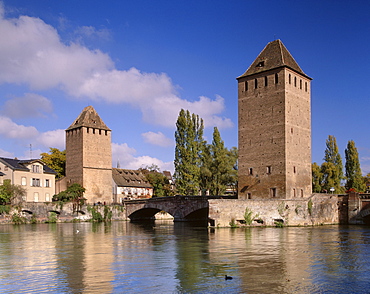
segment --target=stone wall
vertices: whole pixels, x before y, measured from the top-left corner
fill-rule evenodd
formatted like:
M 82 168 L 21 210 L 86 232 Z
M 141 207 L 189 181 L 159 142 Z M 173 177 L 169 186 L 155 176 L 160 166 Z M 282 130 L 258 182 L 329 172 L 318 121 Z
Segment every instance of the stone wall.
M 337 195 L 323 194 L 314 194 L 309 198 L 294 200 L 271 199 L 261 200 L 243 200 L 237 199 L 233 200 L 213 199 L 209 199 L 209 217 L 215 227 L 228 227 L 232 223 L 238 225 L 244 223 L 244 214 L 247 208 L 251 212 L 254 220 L 252 224 L 258 226 L 264 225 L 269 226 L 275 226 L 277 223 L 288 226 L 305 226 L 310 225 L 333 224 L 339 223 L 338 199 Z
M 91 211 L 90 213 L 87 205 L 82 206 L 78 212 L 73 212 L 73 205 L 69 203 L 61 205 L 57 202 L 49 203 L 41 203 L 30 202 L 26 203 L 23 203 L 21 208 L 12 208 L 9 214 L 0 214 L 0 223 L 11 223 L 11 220 L 13 213 L 19 213 L 29 221 L 34 215 L 38 222 L 43 222 L 47 221 L 51 212 L 56 213 L 58 221 L 63 222 L 73 221 L 75 219 L 86 221 L 92 218 Z M 127 220 L 125 211 L 124 207 L 117 205 L 108 205 L 108 207 L 112 213 L 112 220 Z M 95 205 L 97 206 L 92 206 L 96 211 L 100 212 L 103 217 L 104 215 L 104 205 Z

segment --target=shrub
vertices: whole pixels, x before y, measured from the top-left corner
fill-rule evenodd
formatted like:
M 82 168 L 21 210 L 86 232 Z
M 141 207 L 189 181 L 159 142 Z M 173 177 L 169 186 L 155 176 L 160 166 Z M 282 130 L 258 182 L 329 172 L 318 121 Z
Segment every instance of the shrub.
M 26 218 L 16 213 L 15 212 L 12 216 L 12 222 L 17 225 L 21 224 L 25 224 L 26 222 Z

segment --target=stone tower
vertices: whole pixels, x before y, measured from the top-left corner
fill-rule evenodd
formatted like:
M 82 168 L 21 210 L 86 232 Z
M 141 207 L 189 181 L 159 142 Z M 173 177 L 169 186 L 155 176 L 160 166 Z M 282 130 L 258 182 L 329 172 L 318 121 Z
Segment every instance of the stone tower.
M 306 197 L 312 193 L 311 178 L 311 121 L 310 98 L 310 84 L 311 78 L 306 75 L 280 40 L 276 40 L 267 44 L 267 45 L 244 74 L 237 78 L 238 82 L 238 118 L 239 130 L 238 134 L 239 146 L 239 199 L 258 199 L 277 198 L 290 199 Z
M 85 194 L 88 203 L 103 202 L 112 203 L 112 162 L 111 139 L 111 130 L 105 124 L 92 106 L 87 106 L 78 117 L 66 131 L 66 177 L 69 185 L 75 183 L 79 183 L 86 189 Z

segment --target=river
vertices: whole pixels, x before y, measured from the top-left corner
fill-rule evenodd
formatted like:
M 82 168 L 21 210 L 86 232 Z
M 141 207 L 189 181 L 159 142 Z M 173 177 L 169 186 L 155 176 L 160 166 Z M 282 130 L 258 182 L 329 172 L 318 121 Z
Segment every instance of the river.
M 0 293 L 7 293 L 369 293 L 370 275 L 370 228 L 357 226 L 286 227 L 282 228 L 226 228 L 212 229 L 190 226 L 184 223 L 174 223 L 170 221 L 157 221 L 153 224 L 137 224 L 126 222 L 113 222 L 108 224 L 76 223 L 23 225 L 0 225 Z M 225 280 L 225 275 L 232 276 L 233 280 Z

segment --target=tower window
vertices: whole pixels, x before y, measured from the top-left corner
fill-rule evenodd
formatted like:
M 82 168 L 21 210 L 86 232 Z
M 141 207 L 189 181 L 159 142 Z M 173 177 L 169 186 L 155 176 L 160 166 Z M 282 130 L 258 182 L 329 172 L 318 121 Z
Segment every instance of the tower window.
M 300 89 L 302 89 L 302 80 L 300 80 Z
M 277 192 L 276 188 L 270 188 L 270 197 L 276 197 L 277 193 L 275 192 Z
M 290 73 L 288 77 L 289 83 L 290 85 L 291 83 L 291 75 Z
M 267 86 L 268 86 L 268 78 L 266 75 L 264 78 L 264 85 Z
M 296 197 L 296 190 L 297 189 L 293 188 L 293 197 Z
M 95 134 L 95 129 L 93 127 L 93 134 Z
M 305 92 L 307 92 L 307 82 L 305 82 Z
M 297 84 L 297 78 L 295 76 L 294 81 L 294 85 L 296 88 Z
M 297 170 L 296 171 L 296 166 L 293 166 L 293 173 L 296 174 Z
M 87 127 L 87 133 L 89 133 L 89 127 Z
M 244 86 L 245 91 L 248 91 L 248 81 L 245 81 Z
M 267 174 L 271 174 L 271 166 L 267 166 L 266 169 Z
M 258 87 L 258 81 L 256 77 L 255 82 L 255 89 L 259 88 Z
M 258 63 L 256 67 L 264 67 L 264 61 L 262 61 Z
M 275 77 L 275 84 L 278 84 L 278 74 L 276 72 Z
M 249 175 L 253 175 L 253 168 L 249 168 Z

